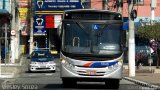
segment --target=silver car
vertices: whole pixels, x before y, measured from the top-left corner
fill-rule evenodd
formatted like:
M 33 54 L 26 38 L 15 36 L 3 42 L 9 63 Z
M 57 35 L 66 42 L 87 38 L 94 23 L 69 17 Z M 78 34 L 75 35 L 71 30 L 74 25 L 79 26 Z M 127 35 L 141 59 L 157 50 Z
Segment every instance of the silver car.
M 55 72 L 56 68 L 56 63 L 54 62 L 54 58 L 49 50 L 35 50 L 37 51 L 33 51 L 30 57 L 31 61 L 30 60 L 29 70 L 30 72 L 39 71 L 51 71 Z

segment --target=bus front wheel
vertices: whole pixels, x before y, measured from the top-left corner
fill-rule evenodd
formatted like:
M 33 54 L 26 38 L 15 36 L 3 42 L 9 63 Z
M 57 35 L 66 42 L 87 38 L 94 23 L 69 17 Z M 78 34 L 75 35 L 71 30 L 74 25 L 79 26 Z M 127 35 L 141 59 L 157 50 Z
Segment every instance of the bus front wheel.
M 108 89 L 118 89 L 119 88 L 119 84 L 120 80 L 118 79 L 109 79 L 105 80 L 105 85 L 106 85 Z

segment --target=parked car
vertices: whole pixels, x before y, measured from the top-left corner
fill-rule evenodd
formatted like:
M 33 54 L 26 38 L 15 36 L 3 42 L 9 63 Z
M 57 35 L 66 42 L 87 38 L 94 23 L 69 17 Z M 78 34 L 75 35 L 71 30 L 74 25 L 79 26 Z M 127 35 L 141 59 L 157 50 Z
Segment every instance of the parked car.
M 37 71 L 51 71 L 55 72 L 56 68 L 56 63 L 54 62 L 54 58 L 49 50 L 37 49 L 39 50 L 34 50 L 31 55 L 30 58 L 29 72 L 30 71 L 32 72 Z

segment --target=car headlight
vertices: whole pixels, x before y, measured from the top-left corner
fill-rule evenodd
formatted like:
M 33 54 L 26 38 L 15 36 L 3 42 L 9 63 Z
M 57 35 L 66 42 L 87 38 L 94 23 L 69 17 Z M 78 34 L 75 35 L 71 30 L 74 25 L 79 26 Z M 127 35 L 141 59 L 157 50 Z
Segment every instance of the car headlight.
M 33 67 L 37 67 L 39 66 L 33 65 L 31 65 L 32 69 Z
M 31 62 L 31 64 L 37 64 L 37 62 Z
M 51 64 L 55 64 L 55 62 L 54 61 L 50 61 L 47 63 Z

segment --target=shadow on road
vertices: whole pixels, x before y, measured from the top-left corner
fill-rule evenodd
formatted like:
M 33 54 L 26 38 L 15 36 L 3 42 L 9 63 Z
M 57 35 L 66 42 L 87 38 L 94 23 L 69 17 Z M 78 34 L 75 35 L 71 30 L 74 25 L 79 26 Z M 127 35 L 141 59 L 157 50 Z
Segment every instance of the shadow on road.
M 29 71 L 25 71 L 25 73 L 32 74 L 36 74 L 49 73 L 55 73 L 55 71 L 35 71 L 33 72 Z
M 88 89 L 95 90 L 100 90 L 98 89 L 103 90 L 116 90 L 114 89 L 107 89 L 105 85 L 106 84 L 90 84 L 86 83 L 88 84 L 77 84 L 77 86 L 76 87 L 64 88 L 62 84 L 49 84 L 43 87 L 44 90 L 51 90 L 49 89 L 56 90 L 84 90 Z

